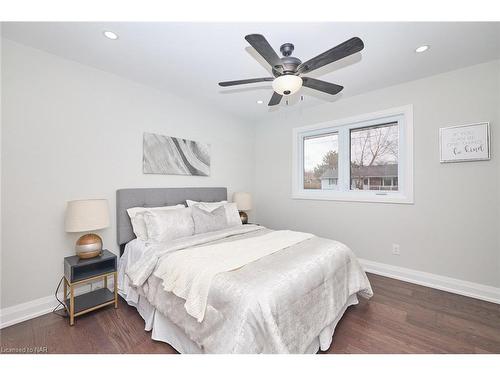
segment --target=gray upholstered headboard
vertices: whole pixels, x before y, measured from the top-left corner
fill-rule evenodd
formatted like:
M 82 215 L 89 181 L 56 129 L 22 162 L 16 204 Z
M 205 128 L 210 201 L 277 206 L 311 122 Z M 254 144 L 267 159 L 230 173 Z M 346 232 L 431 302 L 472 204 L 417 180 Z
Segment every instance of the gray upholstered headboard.
M 186 199 L 198 201 L 203 201 L 207 202 L 227 200 L 227 189 L 220 187 L 190 187 L 188 188 L 141 188 L 121 189 L 116 191 L 117 237 L 117 241 L 120 247 L 120 256 L 123 252 L 125 244 L 135 238 L 132 228 L 131 222 L 126 210 L 132 207 L 155 207 L 181 204 L 185 204 Z

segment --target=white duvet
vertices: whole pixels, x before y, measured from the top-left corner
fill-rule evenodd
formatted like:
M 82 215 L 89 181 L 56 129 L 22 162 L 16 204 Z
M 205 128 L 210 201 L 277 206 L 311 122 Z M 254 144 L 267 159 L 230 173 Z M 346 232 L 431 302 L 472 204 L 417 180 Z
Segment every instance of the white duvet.
M 188 337 L 200 347 L 201 351 L 209 353 L 303 353 L 324 328 L 333 323 L 351 295 L 358 293 L 367 299 L 373 295 L 368 279 L 351 250 L 339 242 L 302 234 L 292 240 L 288 232 L 288 242 L 280 235 L 263 227 L 244 226 L 177 240 L 168 244 L 149 246 L 140 259 L 124 271 L 136 292 L 146 297 L 151 304 L 185 332 Z M 191 288 L 194 273 L 187 271 L 191 258 L 193 267 L 197 271 L 202 269 L 204 256 L 208 272 L 208 283 L 202 283 L 184 293 L 170 291 L 183 284 Z M 201 309 L 196 308 L 189 314 L 185 306 L 189 299 L 189 291 L 199 305 L 201 297 Z M 231 248 L 231 243 L 237 255 L 231 256 L 230 266 L 221 264 L 221 259 Z M 270 246 L 266 238 L 280 238 L 281 245 Z M 200 256 L 205 249 L 217 255 L 208 262 L 206 255 Z M 245 250 L 252 252 L 251 246 L 259 255 L 248 256 Z M 184 281 L 176 285 L 180 275 L 184 275 Z M 208 285 L 206 295 L 201 291 L 204 285 Z M 172 273 L 178 275 L 172 279 Z
M 162 262 L 153 274 L 162 280 L 162 286 L 165 291 L 172 292 L 177 296 L 186 300 L 185 307 L 187 312 L 199 322 L 203 321 L 209 293 L 213 278 L 219 273 L 231 271 L 244 266 L 261 258 L 311 238 L 312 234 L 284 230 L 271 232 L 264 235 L 255 237 L 185 249 L 169 256 L 168 261 Z

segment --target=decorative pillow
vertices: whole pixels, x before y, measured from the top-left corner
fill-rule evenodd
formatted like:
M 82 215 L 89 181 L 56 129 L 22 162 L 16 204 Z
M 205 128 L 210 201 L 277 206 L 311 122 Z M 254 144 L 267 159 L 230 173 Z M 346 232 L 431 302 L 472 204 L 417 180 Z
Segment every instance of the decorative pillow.
M 191 236 L 194 234 L 194 224 L 191 212 L 191 208 L 183 208 L 179 209 L 162 211 L 149 211 L 144 214 L 144 218 L 147 229 L 148 237 L 148 241 L 153 242 L 163 242 L 173 240 L 179 238 Z
M 152 207 L 135 207 L 127 209 L 127 212 L 131 220 L 133 231 L 137 238 L 144 241 L 148 241 L 148 235 L 146 225 L 144 218 L 144 213 L 150 211 L 152 212 L 157 211 L 163 211 L 186 208 L 181 204 L 172 206 Z
M 199 202 L 190 200 L 186 200 L 188 207 L 197 207 L 208 212 L 212 212 L 219 207 L 224 206 L 226 210 L 226 217 L 228 226 L 235 226 L 242 225 L 236 203 L 227 203 L 227 201 L 213 202 Z
M 227 200 L 216 202 L 199 202 L 190 200 L 186 200 L 187 207 L 191 207 L 196 206 L 206 211 L 211 212 L 219 207 L 224 205 L 227 204 Z
M 226 213 L 226 217 L 228 226 L 232 227 L 233 226 L 241 226 L 242 224 L 238 209 L 237 208 L 237 204 L 235 203 L 228 203 L 224 205 Z
M 196 206 L 192 206 L 192 216 L 194 223 L 194 228 L 195 234 L 203 233 L 220 230 L 228 227 L 226 216 L 226 211 L 224 206 L 215 209 L 211 212 L 201 209 Z

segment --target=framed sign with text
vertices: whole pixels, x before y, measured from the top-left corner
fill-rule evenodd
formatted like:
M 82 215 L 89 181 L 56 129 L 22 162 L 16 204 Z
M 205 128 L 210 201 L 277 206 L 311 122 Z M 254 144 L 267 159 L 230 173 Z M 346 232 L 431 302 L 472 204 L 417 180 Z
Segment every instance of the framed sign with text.
M 486 160 L 490 160 L 490 135 L 489 122 L 448 127 L 439 129 L 440 147 L 440 163 Z

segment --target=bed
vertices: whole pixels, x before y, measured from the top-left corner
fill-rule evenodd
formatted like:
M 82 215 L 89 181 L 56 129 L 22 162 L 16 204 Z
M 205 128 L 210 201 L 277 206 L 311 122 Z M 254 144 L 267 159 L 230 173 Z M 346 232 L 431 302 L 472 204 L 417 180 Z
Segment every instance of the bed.
M 276 231 L 257 225 L 244 225 L 179 239 L 167 244 L 151 244 L 135 238 L 126 209 L 133 207 L 153 207 L 184 204 L 186 200 L 213 202 L 227 199 L 227 188 L 157 188 L 153 189 L 123 189 L 117 191 L 117 236 L 120 252 L 118 283 L 119 293 L 128 303 L 136 308 L 145 322 L 145 329 L 152 332 L 152 339 L 168 343 L 181 353 L 313 353 L 330 348 L 335 328 L 347 308 L 358 303 L 358 296 L 369 299 L 372 295 L 370 283 L 352 251 L 342 243 L 298 232 Z M 247 259 L 243 265 L 228 272 L 218 272 L 216 266 L 211 278 L 194 277 L 186 281 L 186 273 L 198 263 L 198 276 L 224 260 L 201 258 L 210 254 L 229 254 L 220 249 L 245 249 L 242 253 Z M 167 288 L 168 281 L 181 279 L 187 283 L 180 289 Z M 276 249 L 254 260 L 247 257 L 274 245 Z

